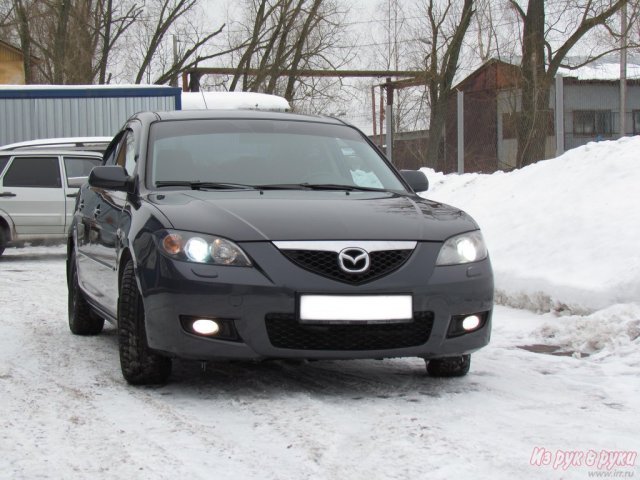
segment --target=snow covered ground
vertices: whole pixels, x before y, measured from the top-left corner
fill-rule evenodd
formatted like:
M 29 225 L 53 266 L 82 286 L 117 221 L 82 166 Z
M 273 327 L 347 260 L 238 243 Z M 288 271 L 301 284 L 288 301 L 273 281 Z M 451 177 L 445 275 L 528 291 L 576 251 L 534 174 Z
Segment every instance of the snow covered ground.
M 0 260 L 0 479 L 65 478 L 317 479 L 527 478 L 544 479 L 640 478 L 640 270 L 638 250 L 640 162 L 633 155 L 640 150 L 640 138 L 591 145 L 510 174 L 447 176 L 429 171 L 432 189 L 426 196 L 467 209 L 481 225 L 492 255 L 500 304 L 495 310 L 492 344 L 474 355 L 470 375 L 461 379 L 434 379 L 427 376 L 421 359 L 373 361 L 290 363 L 216 363 L 203 372 L 196 362 L 178 362 L 170 385 L 159 388 L 129 388 L 120 375 L 115 332 L 111 326 L 92 339 L 71 336 L 66 325 L 65 249 L 61 246 L 8 249 Z

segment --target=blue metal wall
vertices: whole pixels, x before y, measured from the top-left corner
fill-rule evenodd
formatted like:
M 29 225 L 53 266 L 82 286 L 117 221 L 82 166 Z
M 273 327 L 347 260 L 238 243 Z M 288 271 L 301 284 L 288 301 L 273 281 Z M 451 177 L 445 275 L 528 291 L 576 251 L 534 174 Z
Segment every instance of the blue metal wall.
M 132 86 L 128 87 L 94 86 L 86 87 L 25 87 L 0 88 L 0 145 L 23 141 L 45 138 L 88 136 L 112 136 L 133 113 L 148 110 L 163 111 L 181 109 L 181 89 L 161 86 L 153 87 Z

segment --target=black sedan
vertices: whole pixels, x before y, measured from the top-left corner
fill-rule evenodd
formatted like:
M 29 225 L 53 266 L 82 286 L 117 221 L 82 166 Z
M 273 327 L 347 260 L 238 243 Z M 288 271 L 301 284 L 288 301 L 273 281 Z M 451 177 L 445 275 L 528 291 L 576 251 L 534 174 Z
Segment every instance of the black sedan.
M 493 277 L 487 250 L 476 222 L 461 210 L 415 195 L 429 185 L 421 171 L 397 171 L 359 130 L 337 119 L 257 111 L 142 112 L 132 117 L 106 150 L 102 166 L 95 167 L 79 194 L 68 242 L 69 323 L 74 334 L 89 335 L 101 332 L 105 319 L 117 325 L 122 373 L 131 384 L 163 383 L 169 378 L 173 356 L 199 360 L 288 358 L 309 359 L 336 359 L 420 357 L 427 361 L 427 371 L 434 376 L 464 376 L 469 370 L 471 353 L 489 342 L 493 301 Z

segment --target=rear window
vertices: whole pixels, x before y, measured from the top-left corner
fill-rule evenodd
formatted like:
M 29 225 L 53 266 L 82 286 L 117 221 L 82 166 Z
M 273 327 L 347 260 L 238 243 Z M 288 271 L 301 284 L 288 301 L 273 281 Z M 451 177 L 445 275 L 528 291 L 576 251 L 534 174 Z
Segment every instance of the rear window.
M 0 173 L 1 175 L 9 159 L 9 157 L 7 156 L 0 156 Z
M 61 188 L 61 183 L 59 162 L 57 157 L 15 157 L 4 176 L 3 183 L 4 187 L 20 187 Z
M 77 177 L 88 177 L 94 167 L 100 165 L 102 160 L 98 158 L 76 157 L 65 157 L 64 160 L 67 179 Z

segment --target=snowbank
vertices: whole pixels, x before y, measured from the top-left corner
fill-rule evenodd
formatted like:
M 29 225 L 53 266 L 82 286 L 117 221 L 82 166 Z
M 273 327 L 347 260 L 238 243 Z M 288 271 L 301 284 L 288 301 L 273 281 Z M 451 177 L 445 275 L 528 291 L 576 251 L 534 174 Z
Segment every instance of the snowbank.
M 480 225 L 488 244 L 496 278 L 497 301 L 503 304 L 536 310 L 586 314 L 615 305 L 640 301 L 640 159 L 640 136 L 591 144 L 569 151 L 557 158 L 541 162 L 509 173 L 446 175 L 425 168 L 431 187 L 423 196 L 459 207 L 471 214 Z

